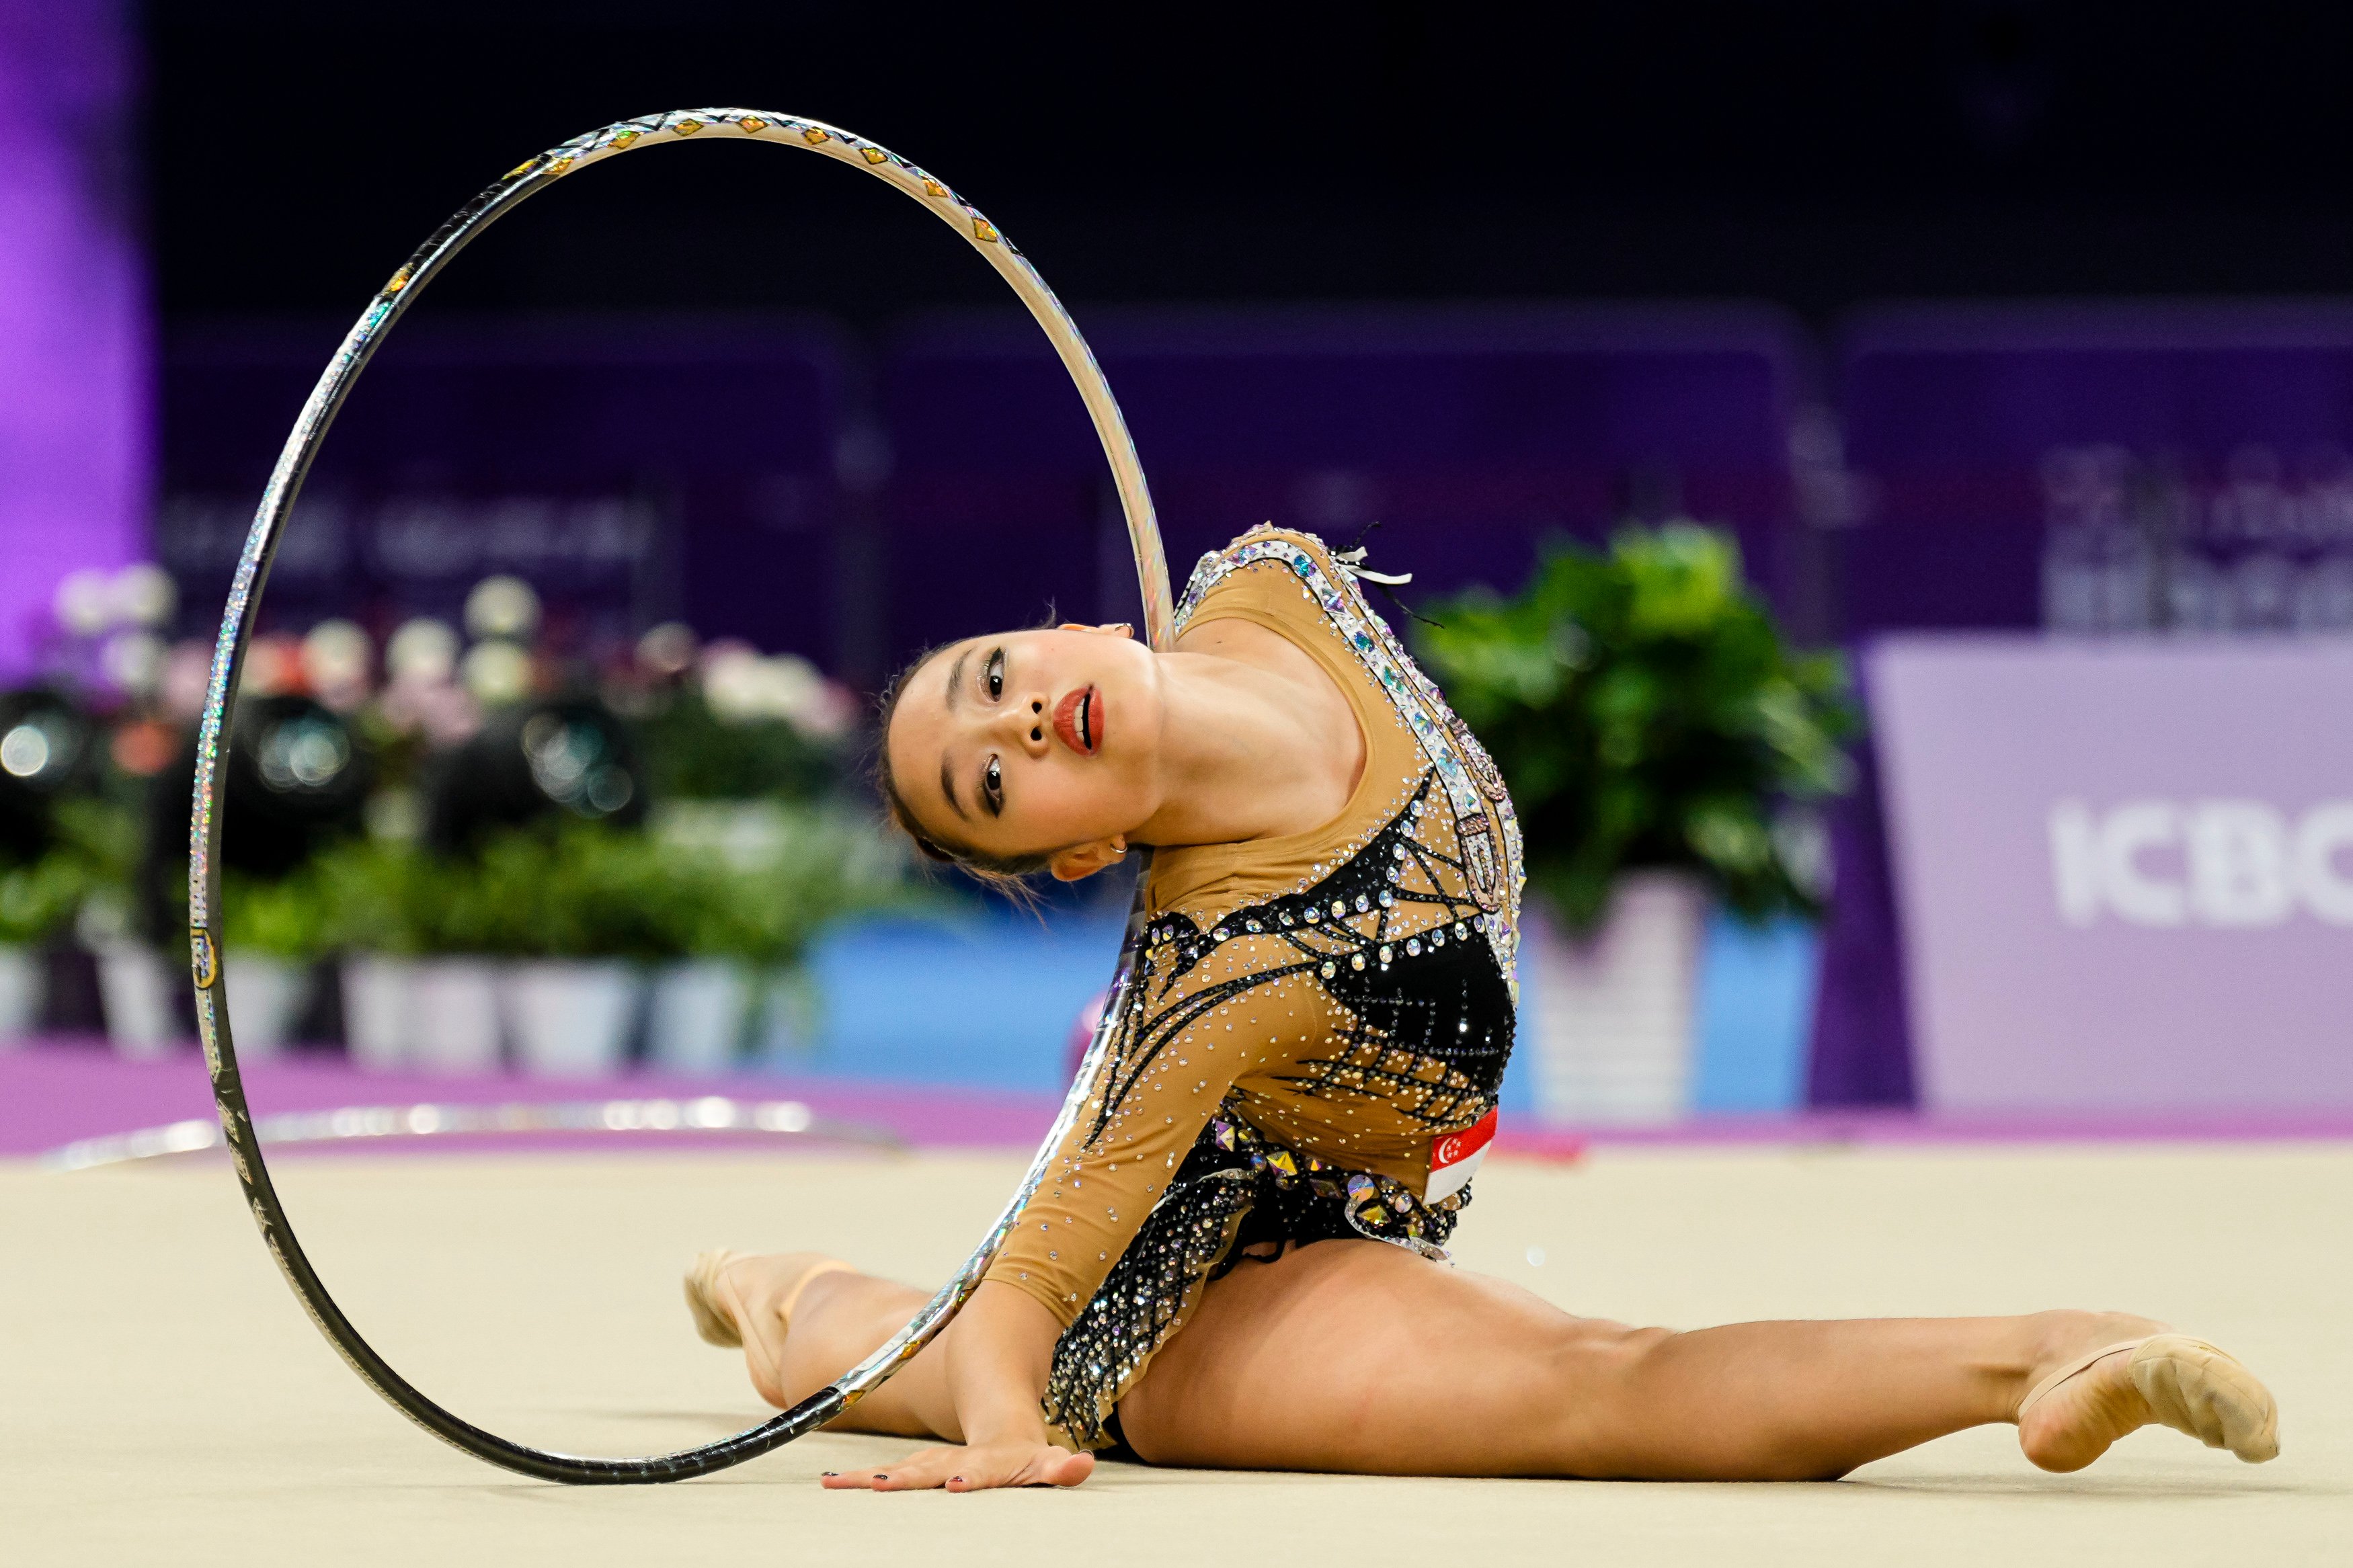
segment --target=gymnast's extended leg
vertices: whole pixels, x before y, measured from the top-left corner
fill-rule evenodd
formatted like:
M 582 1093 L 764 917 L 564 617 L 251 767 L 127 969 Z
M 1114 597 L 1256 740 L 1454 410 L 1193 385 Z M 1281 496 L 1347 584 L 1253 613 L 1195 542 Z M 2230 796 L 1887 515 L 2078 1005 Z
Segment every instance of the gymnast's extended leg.
M 2160 1325 L 2128 1314 L 2059 1311 L 2024 1317 L 1760 1322 L 1681 1332 L 1572 1317 L 1521 1289 L 1369 1242 L 1331 1241 L 1240 1267 L 1213 1285 L 1120 1408 L 1126 1439 L 1147 1460 L 1199 1467 L 1425 1474 L 1819 1480 L 1966 1426 L 2014 1420 L 2021 1399 L 2042 1377 L 2087 1351 L 2155 1331 Z M 876 1348 L 926 1300 L 923 1291 L 845 1270 L 801 1280 L 814 1255 L 736 1259 L 720 1293 L 742 1323 L 756 1386 L 779 1406 L 807 1395 Z M 2048 1468 L 2076 1469 L 2152 1415 L 2117 1357 L 2062 1385 L 2034 1409 L 2021 1441 L 2029 1458 Z M 960 1440 L 936 1345 L 835 1425 L 843 1429 Z M 773 1304 L 797 1289 L 787 1335 Z
M 1378 1242 L 1341 1240 L 1303 1247 L 1270 1264 L 1246 1264 L 1216 1284 L 1120 1407 L 1125 1438 L 1147 1460 L 1188 1466 L 1422 1474 L 1711 1479 L 1823 1479 L 1963 1427 L 2014 1420 L 2021 1399 L 2044 1377 L 2086 1352 L 2159 1331 L 2161 1325 L 2128 1314 L 2061 1311 L 2010 1318 L 1757 1322 L 1679 1332 L 1572 1317 L 1514 1285 L 1434 1264 Z M 2064 1383 L 2035 1406 L 2021 1436 L 2028 1458 L 2047 1468 L 2077 1469 L 2153 1415 L 2118 1355 Z

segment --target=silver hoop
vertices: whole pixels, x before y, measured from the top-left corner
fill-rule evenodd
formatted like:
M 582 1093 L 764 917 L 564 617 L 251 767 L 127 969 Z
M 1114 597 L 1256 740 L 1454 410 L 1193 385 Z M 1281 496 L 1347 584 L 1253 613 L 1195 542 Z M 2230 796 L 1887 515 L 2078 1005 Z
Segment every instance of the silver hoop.
M 575 1134 L 646 1136 L 733 1134 L 837 1144 L 893 1153 L 906 1152 L 906 1142 L 887 1128 L 818 1116 L 803 1102 L 792 1100 L 740 1101 L 722 1095 L 683 1100 L 660 1099 L 479 1104 L 424 1103 L 403 1106 L 360 1106 L 265 1115 L 253 1120 L 256 1142 L 269 1148 L 315 1146 L 349 1148 L 357 1143 L 436 1139 Z M 226 1147 L 225 1133 L 216 1120 L 190 1120 L 74 1142 L 42 1153 L 38 1163 L 47 1170 L 74 1172 L 192 1154 Z
M 537 1478 L 575 1484 L 629 1484 L 685 1479 L 740 1464 L 824 1425 L 882 1383 L 940 1333 L 977 1286 L 1078 1114 L 1127 998 L 1144 908 L 1140 884 L 1105 1010 L 1064 1104 L 1015 1193 L 964 1267 L 895 1337 L 827 1388 L 759 1426 L 714 1443 L 664 1455 L 621 1458 L 581 1458 L 528 1447 L 467 1423 L 409 1384 L 370 1346 L 335 1304 L 301 1247 L 272 1184 L 241 1080 L 227 1017 L 218 931 L 218 780 L 228 745 L 227 705 L 235 692 L 270 563 L 300 489 L 335 415 L 383 337 L 421 290 L 459 250 L 522 201 L 577 169 L 624 152 L 703 137 L 754 140 L 817 152 L 881 178 L 954 226 L 1005 279 L 1041 326 L 1081 393 L 1112 469 L 1136 560 L 1145 629 L 1152 647 L 1165 650 L 1174 636 L 1169 581 L 1147 488 L 1123 417 L 1077 326 L 1027 259 L 979 211 L 923 169 L 872 142 L 819 121 L 737 108 L 677 111 L 617 122 L 520 163 L 452 217 L 396 270 L 363 312 L 307 399 L 263 493 L 227 597 L 198 734 L 190 836 L 190 942 L 198 1024 L 225 1142 L 263 1238 L 306 1310 L 355 1373 L 388 1402 L 433 1435 L 491 1463 Z

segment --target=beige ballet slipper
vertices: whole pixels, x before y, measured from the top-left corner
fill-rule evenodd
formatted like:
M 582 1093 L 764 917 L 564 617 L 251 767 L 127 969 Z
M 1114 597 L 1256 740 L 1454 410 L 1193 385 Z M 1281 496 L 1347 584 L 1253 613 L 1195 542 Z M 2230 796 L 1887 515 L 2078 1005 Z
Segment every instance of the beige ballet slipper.
M 2158 1423 L 2203 1441 L 2209 1447 L 2228 1448 L 2244 1462 L 2263 1463 L 2279 1454 L 2277 1405 L 2264 1385 L 2242 1363 L 2207 1342 L 2170 1332 L 2113 1344 L 2085 1354 L 2041 1381 L 2021 1404 L 2017 1416 L 2021 1426 L 2033 1407 L 2056 1389 L 2111 1356 L 2130 1354 L 2129 1376 Z
M 2277 1405 L 2270 1392 L 2243 1363 L 2210 1343 L 2180 1334 L 2164 1334 L 2145 1341 L 2132 1352 L 2132 1379 L 2161 1424 L 2203 1441 L 2208 1447 L 2227 1448 L 2246 1463 L 2263 1463 L 2279 1454 Z
M 733 1250 L 723 1249 L 697 1254 L 684 1278 L 684 1292 L 698 1336 L 707 1343 L 721 1348 L 741 1348 L 742 1338 L 731 1316 L 719 1307 L 715 1295 L 719 1275 L 732 1259 L 742 1255 Z
M 750 1254 L 723 1249 L 697 1254 L 684 1278 L 684 1293 L 699 1336 L 707 1343 L 722 1348 L 742 1348 L 743 1338 L 732 1314 L 722 1306 L 717 1293 L 721 1276 L 731 1263 Z M 839 1271 L 853 1271 L 853 1266 L 839 1259 L 819 1258 L 804 1270 L 774 1309 L 781 1331 L 789 1333 L 789 1316 L 810 1282 L 822 1275 Z

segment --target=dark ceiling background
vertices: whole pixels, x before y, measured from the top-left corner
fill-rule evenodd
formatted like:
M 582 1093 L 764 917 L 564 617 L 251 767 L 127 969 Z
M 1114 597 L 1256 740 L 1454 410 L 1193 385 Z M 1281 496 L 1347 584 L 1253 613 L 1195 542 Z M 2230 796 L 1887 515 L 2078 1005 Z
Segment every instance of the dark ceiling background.
M 363 7 L 258 0 L 153 0 L 146 13 L 145 184 L 165 317 L 351 310 L 442 217 L 528 153 L 616 118 L 673 107 L 739 103 L 829 119 L 923 162 L 992 216 L 1072 301 L 1711 296 L 1770 298 L 1820 322 L 1856 301 L 1883 296 L 2333 292 L 2352 286 L 2353 11 L 2251 0 L 2227 5 L 1941 0 L 1770 5 L 1687 0 L 1557 7 L 1546 17 L 1472 5 L 832 8 L 779 4 L 521 5 L 500 0 Z M 997 300 L 998 286 L 915 208 L 820 163 L 723 143 L 620 162 L 512 216 L 435 291 L 438 308 L 824 308 L 869 325 L 913 307 Z

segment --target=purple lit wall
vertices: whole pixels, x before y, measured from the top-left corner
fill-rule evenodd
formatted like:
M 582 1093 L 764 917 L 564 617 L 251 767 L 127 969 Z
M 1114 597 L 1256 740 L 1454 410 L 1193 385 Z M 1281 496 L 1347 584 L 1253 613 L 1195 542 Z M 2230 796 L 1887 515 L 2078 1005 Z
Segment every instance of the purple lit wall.
M 148 305 L 128 163 L 137 68 L 128 6 L 112 0 L 0 0 L 0 250 L 7 278 L 0 291 L 0 546 L 8 565 L 0 575 L 0 679 L 25 672 L 47 626 L 49 602 L 58 580 L 79 566 L 117 566 L 143 555 L 151 459 Z

